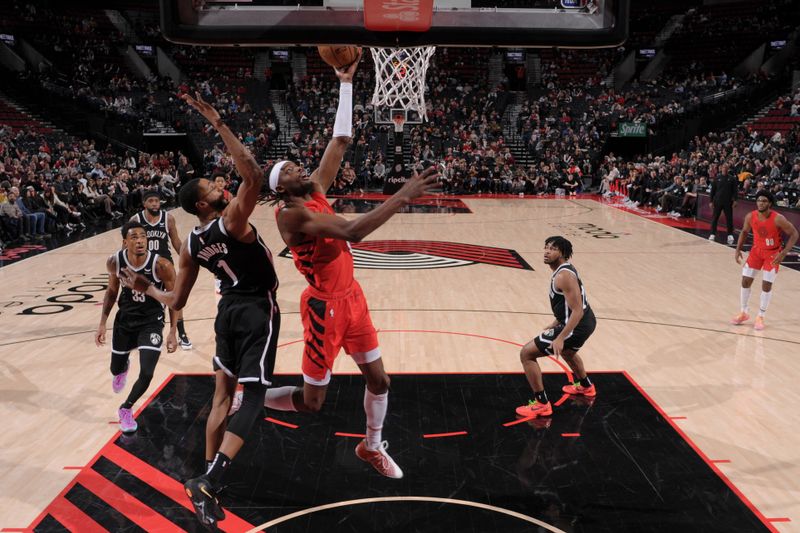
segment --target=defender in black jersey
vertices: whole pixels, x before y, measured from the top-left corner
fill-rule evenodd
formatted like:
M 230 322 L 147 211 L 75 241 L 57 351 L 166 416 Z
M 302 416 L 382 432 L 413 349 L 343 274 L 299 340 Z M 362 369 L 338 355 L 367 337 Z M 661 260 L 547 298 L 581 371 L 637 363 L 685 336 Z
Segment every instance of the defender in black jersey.
M 123 248 L 108 258 L 106 266 L 109 274 L 109 281 L 104 300 L 100 322 L 95 337 L 96 346 L 105 345 L 107 320 L 119 293 L 118 311 L 114 321 L 112 341 L 111 372 L 113 376 L 111 389 L 116 393 L 123 391 L 127 378 L 130 351 L 138 349 L 140 354 L 140 373 L 127 398 L 119 408 L 120 429 L 124 432 L 133 432 L 138 428 L 132 413 L 132 406 L 146 391 L 150 384 L 162 347 L 165 309 L 161 303 L 143 293 L 124 287 L 120 290 L 119 276 L 122 267 L 136 272 L 155 286 L 169 290 L 174 286 L 175 272 L 171 263 L 148 249 L 148 241 L 145 228 L 139 222 L 128 222 L 122 228 Z M 167 348 L 169 352 L 175 351 L 177 344 L 174 313 L 170 310 L 170 329 L 167 339 Z
M 215 372 L 215 392 L 206 428 L 206 452 L 207 468 L 206 473 L 183 484 L 201 523 L 212 529 L 225 515 L 216 496 L 227 468 L 243 444 L 254 423 L 263 413 L 266 390 L 272 378 L 280 324 L 280 315 L 276 298 L 277 280 L 270 252 L 248 220 L 258 200 L 264 180 L 263 171 L 251 154 L 222 120 L 216 110 L 197 95 L 197 101 L 186 94 L 183 99 L 206 118 L 218 132 L 232 156 L 238 172 L 243 179 L 237 195 L 228 202 L 221 191 L 209 180 L 200 178 L 189 181 L 180 189 L 180 201 L 184 210 L 197 216 L 200 224 L 185 242 L 180 253 L 180 268 L 174 290 L 167 292 L 158 289 L 143 277 L 128 270 L 122 272 L 124 285 L 142 291 L 172 308 L 180 309 L 184 306 L 201 266 L 213 272 L 221 281 L 221 298 L 215 323 L 216 351 L 213 364 Z M 238 380 L 244 387 L 242 403 L 227 425 L 227 417 Z
M 544 262 L 549 265 L 553 272 L 550 282 L 550 301 L 555 320 L 538 336 L 524 346 L 519 354 L 527 378 L 534 394 L 534 399 L 525 406 L 517 407 L 517 415 L 533 418 L 552 414 L 552 407 L 544 390 L 542 374 L 536 358 L 548 355 L 562 356 L 574 373 L 574 383 L 562 387 L 563 393 L 591 397 L 596 396 L 596 390 L 585 371 L 582 359 L 577 353 L 594 331 L 596 324 L 596 318 L 587 300 L 584 287 L 575 268 L 568 262 L 572 254 L 572 243 L 563 237 L 554 235 L 545 241 Z
M 138 222 L 145 228 L 148 240 L 148 250 L 155 253 L 174 264 L 170 249 L 170 240 L 175 250 L 180 251 L 182 244 L 174 218 L 165 210 L 161 210 L 161 195 L 157 189 L 149 189 L 144 191 L 142 196 L 144 209 L 132 216 L 130 220 Z M 183 310 L 175 312 L 181 348 L 189 351 L 193 346 L 186 333 L 183 318 Z

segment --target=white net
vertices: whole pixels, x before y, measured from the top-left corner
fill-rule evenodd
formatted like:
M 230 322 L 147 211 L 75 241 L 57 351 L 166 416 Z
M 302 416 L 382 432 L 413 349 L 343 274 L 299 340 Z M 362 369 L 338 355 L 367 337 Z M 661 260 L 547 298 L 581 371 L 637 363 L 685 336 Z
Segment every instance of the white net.
M 430 60 L 437 48 L 433 46 L 408 48 L 370 48 L 375 65 L 376 83 L 372 101 L 373 105 L 377 107 L 388 107 L 416 111 L 422 120 L 427 120 L 424 96 L 426 75 Z

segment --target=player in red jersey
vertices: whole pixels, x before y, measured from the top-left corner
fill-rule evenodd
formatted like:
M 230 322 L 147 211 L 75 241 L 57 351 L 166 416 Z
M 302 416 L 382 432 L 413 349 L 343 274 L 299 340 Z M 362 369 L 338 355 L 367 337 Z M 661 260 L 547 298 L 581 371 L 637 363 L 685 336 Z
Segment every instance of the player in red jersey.
M 356 448 L 356 455 L 387 477 L 399 479 L 404 473 L 386 452 L 388 443 L 381 438 L 383 422 L 387 411 L 390 380 L 384 369 L 377 337 L 361 287 L 354 278 L 353 260 L 349 243 L 360 241 L 383 224 L 411 200 L 424 194 L 435 184 L 438 176 L 434 167 L 412 177 L 399 191 L 374 210 L 354 220 L 337 217 L 324 196 L 337 174 L 352 134 L 352 77 L 356 69 L 355 63 L 345 71 L 335 71 L 341 82 L 338 109 L 331 140 L 325 150 L 318 168 L 309 177 L 303 168 L 290 161 L 279 161 L 269 170 L 269 185 L 272 197 L 278 200 L 276 211 L 278 228 L 285 243 L 290 247 L 296 267 L 309 283 L 301 297 L 301 314 L 304 331 L 304 348 L 302 364 L 304 383 L 303 388 L 288 386 L 268 390 L 265 405 L 276 410 L 318 412 L 323 405 L 334 362 L 342 347 L 354 359 L 366 380 L 364 403 L 367 424 L 366 437 Z
M 732 324 L 739 325 L 749 320 L 748 303 L 752 284 L 757 270 L 763 270 L 759 312 L 755 320 L 754 329 L 764 330 L 764 317 L 771 298 L 771 289 L 779 269 L 780 264 L 798 240 L 798 230 L 783 215 L 771 210 L 774 200 L 770 192 L 763 190 L 756 194 L 756 209 L 745 217 L 743 229 L 739 236 L 735 254 L 737 265 L 742 263 L 742 248 L 749 232 L 753 230 L 753 246 L 742 269 L 741 302 L 741 312 L 731 320 Z M 783 248 L 781 248 L 781 231 L 789 236 Z

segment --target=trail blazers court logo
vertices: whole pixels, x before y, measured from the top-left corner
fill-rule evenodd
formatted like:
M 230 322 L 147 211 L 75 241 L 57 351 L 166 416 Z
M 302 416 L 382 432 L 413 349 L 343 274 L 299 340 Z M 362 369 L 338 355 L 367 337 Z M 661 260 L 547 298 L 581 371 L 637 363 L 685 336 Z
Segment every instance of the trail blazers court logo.
M 382 240 L 351 244 L 355 268 L 394 270 L 405 270 L 447 268 L 463 266 L 479 263 L 526 270 L 534 270 L 515 250 L 467 244 L 434 241 L 400 240 Z M 279 255 L 283 257 L 291 258 L 291 252 L 286 247 Z

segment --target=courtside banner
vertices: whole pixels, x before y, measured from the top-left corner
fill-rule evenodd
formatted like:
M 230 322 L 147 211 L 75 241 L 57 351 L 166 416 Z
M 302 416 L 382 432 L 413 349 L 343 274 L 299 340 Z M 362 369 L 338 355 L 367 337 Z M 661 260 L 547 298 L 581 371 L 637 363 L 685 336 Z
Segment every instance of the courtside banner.
M 394 31 L 425 32 L 431 29 L 433 9 L 433 0 L 364 0 L 364 25 L 367 30 L 376 31 Z

